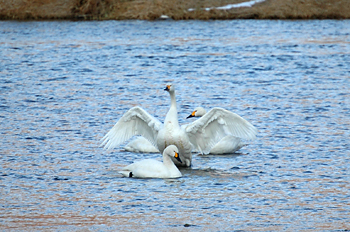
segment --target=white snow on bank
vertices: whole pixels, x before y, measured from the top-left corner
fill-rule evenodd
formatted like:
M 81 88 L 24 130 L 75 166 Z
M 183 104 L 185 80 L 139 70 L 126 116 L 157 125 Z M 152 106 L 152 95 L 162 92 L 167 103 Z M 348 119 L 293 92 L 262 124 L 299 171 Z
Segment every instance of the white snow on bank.
M 233 8 L 248 7 L 252 7 L 254 4 L 263 2 L 266 0 L 252 0 L 248 2 L 244 2 L 236 4 L 230 4 L 225 6 L 217 7 L 203 8 L 203 10 L 209 11 L 213 9 L 220 10 L 229 10 Z M 192 8 L 191 8 L 187 10 L 189 11 L 193 11 L 196 9 Z

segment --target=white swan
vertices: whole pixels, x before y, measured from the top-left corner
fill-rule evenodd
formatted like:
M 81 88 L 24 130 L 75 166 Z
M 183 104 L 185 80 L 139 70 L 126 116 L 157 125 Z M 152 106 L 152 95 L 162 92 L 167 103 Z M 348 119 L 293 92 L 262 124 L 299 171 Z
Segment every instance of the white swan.
M 176 165 L 185 166 L 191 166 L 192 160 L 192 145 L 202 153 L 208 154 L 211 148 L 226 135 L 233 135 L 237 137 L 249 140 L 255 139 L 257 133 L 257 129 L 247 121 L 236 114 L 223 109 L 217 108 L 212 109 L 202 117 L 187 125 L 180 127 L 178 121 L 175 93 L 175 88 L 173 84 L 168 84 L 165 89 L 170 94 L 171 102 L 170 108 L 166 116 L 164 124 L 139 107 L 134 107 L 124 114 L 114 126 L 104 137 L 101 145 L 108 149 L 114 148 L 135 135 L 141 135 L 151 142 L 162 153 L 167 146 L 172 145 L 177 146 L 182 164 L 175 159 L 172 159 Z
M 244 143 L 243 143 L 240 138 L 230 135 L 228 135 L 222 139 L 210 149 L 210 154 L 224 154 L 233 153 L 242 148 L 242 147 L 248 145 Z M 206 110 L 202 107 L 197 107 L 187 118 L 187 119 L 193 117 L 201 117 L 205 115 L 206 114 Z
M 180 163 L 182 162 L 179 156 L 177 147 L 174 145 L 170 145 L 164 150 L 163 155 L 163 162 L 158 161 L 153 159 L 147 159 L 136 162 L 127 166 L 122 169 L 119 173 L 126 177 L 147 178 L 178 178 L 182 176 L 181 172 L 178 169 L 173 162 L 171 158 L 177 159 Z

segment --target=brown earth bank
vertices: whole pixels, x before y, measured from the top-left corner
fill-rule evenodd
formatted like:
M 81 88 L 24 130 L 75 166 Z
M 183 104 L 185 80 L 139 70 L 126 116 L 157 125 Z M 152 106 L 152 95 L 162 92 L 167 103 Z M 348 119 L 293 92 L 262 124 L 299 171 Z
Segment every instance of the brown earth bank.
M 217 7 L 251 1 L 249 0 L 145 0 L 0 0 L 0 20 L 50 20 L 54 19 L 85 20 L 124 20 L 128 19 L 151 20 L 159 19 L 161 15 L 166 15 L 175 20 L 180 20 L 197 19 L 201 20 L 218 19 L 350 19 L 350 0 L 267 0 L 249 7 L 234 8 L 229 10 L 220 10 L 214 9 L 207 11 L 203 8 L 212 7 Z

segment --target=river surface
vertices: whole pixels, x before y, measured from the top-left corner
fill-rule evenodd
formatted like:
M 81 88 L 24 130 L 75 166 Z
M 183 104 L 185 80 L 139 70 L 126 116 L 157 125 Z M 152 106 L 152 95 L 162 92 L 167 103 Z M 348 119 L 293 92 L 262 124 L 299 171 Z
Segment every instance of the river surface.
M 1 136 L 0 159 L 0 229 L 7 231 L 51 230 L 58 231 L 228 231 L 236 230 L 253 231 L 277 231 L 350 230 L 350 41 L 350 21 L 317 20 L 313 21 L 242 21 L 98 21 L 84 22 L 54 21 L 28 22 L 0 21 L 0 132 Z M 169 94 L 163 90 L 167 82 L 172 82 L 176 88 L 180 124 L 194 121 L 185 119 L 197 105 L 207 108 L 221 107 L 239 114 L 259 129 L 257 139 L 234 154 L 222 155 L 194 155 L 192 168 L 180 169 L 184 177 L 177 179 L 140 179 L 122 178 L 118 170 L 136 160 L 148 158 L 161 159 L 161 154 L 141 154 L 123 151 L 123 145 L 108 152 L 99 147 L 100 140 L 130 107 L 140 106 L 162 121 L 169 108 Z

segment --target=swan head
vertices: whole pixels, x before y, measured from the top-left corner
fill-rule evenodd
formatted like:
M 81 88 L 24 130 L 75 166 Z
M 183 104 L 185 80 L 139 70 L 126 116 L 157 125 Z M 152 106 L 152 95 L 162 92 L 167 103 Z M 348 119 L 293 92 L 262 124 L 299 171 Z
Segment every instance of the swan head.
M 175 88 L 173 84 L 171 83 L 169 83 L 165 86 L 167 87 L 163 90 L 170 92 L 174 92 L 175 90 Z
M 201 117 L 206 114 L 206 110 L 202 107 L 197 107 L 187 118 L 187 119 L 193 117 Z
M 174 158 L 181 163 L 182 163 L 181 158 L 180 160 L 178 148 L 174 145 L 170 145 L 164 150 L 164 154 L 168 155 L 169 156 Z

